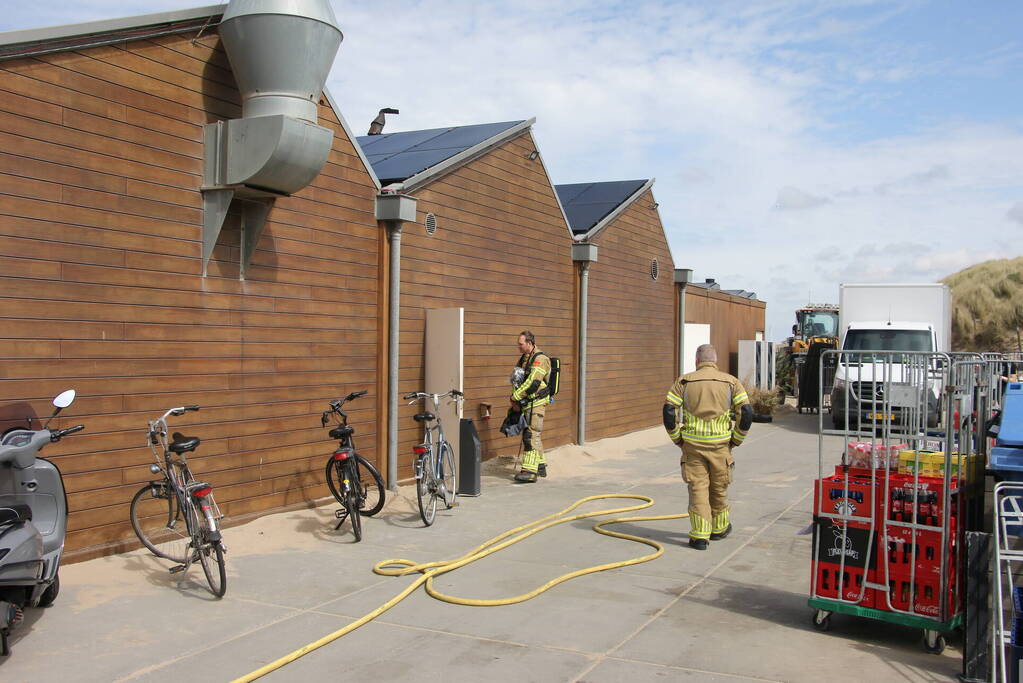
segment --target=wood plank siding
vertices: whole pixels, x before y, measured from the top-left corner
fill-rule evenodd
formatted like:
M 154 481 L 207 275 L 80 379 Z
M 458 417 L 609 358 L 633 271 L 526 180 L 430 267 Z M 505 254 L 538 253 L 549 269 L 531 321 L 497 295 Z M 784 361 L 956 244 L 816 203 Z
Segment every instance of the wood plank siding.
M 58 425 L 86 424 L 86 430 L 44 450 L 64 473 L 71 513 L 67 545 L 72 557 L 129 546 L 135 541 L 127 519 L 129 498 L 150 475 L 151 452 L 144 444 L 145 423 L 177 404 L 199 404 L 203 410 L 172 421 L 171 428 L 203 439 L 190 461 L 197 475 L 215 485 L 219 505 L 230 519 L 328 496 L 321 471 L 332 446 L 318 420 L 327 401 L 359 388 L 371 389 L 371 396 L 352 405 L 351 416 L 365 455 L 377 463 L 379 294 L 379 229 L 373 215 L 375 186 L 333 110 L 321 102 L 319 124 L 334 130 L 333 148 L 322 172 L 307 189 L 276 201 L 245 281 L 239 281 L 238 218 L 230 216 L 209 265 L 209 277 L 201 276 L 203 124 L 240 115 L 240 98 L 216 33 L 168 36 L 0 62 L 0 430 L 27 416 L 49 415 L 49 399 L 70 386 L 80 395 Z
M 465 311 L 464 346 L 465 395 L 464 416 L 476 419 L 485 458 L 519 451 L 519 440 L 505 437 L 497 430 L 507 410 L 511 388 L 508 379 L 519 355 L 515 343 L 520 330 L 532 329 L 542 350 L 563 360 L 562 392 L 548 411 L 542 435 L 545 449 L 574 441 L 575 315 L 574 277 L 568 228 L 541 162 L 526 158 L 537 146 L 528 132 L 412 192 L 419 199 L 417 224 L 406 226 L 402 235 L 400 394 L 422 390 L 426 309 L 463 307 Z M 411 419 L 416 407 L 401 406 L 399 426 L 399 479 L 411 477 L 411 447 L 421 439 L 421 428 Z M 492 420 L 479 420 L 479 405 L 485 402 L 493 405 Z M 423 226 L 427 213 L 435 214 L 437 229 L 431 237 Z M 447 425 L 449 438 L 458 434 Z
M 765 318 L 766 302 L 740 297 L 717 290 L 695 286 L 686 286 L 686 322 L 711 324 L 711 343 L 717 348 L 720 369 L 735 374 L 738 370 L 738 340 L 755 340 L 755 333 L 765 331 Z
M 597 261 L 590 265 L 586 391 L 586 440 L 591 441 L 660 424 L 664 392 L 674 379 L 676 363 L 676 286 L 673 282 L 674 265 L 657 212 L 651 208 L 655 201 L 649 189 L 591 240 L 599 249 Z M 658 263 L 657 279 L 650 277 L 653 259 Z

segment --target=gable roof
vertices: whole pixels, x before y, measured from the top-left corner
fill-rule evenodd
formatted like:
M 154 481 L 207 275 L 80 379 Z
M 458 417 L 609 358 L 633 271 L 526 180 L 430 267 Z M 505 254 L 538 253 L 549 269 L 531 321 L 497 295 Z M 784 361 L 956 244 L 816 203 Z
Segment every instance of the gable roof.
M 49 27 L 0 32 L 0 60 L 23 57 L 111 44 L 137 38 L 142 38 L 186 32 L 217 24 L 227 5 L 219 4 L 188 9 Z
M 406 181 L 406 189 L 423 182 L 428 178 L 506 140 L 531 126 L 534 120 L 526 120 L 419 130 L 357 137 L 358 143 L 382 184 Z
M 555 189 L 563 206 L 574 235 L 585 235 L 602 223 L 626 203 L 637 197 L 639 193 L 652 183 L 648 180 L 630 180 L 556 185 Z

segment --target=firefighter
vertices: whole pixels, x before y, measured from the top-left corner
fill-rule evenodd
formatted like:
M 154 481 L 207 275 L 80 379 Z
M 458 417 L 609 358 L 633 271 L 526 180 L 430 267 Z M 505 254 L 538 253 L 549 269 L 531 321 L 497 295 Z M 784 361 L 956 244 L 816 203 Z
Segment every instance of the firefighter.
M 523 453 L 521 471 L 513 477 L 517 483 L 534 483 L 538 476 L 547 477 L 546 465 L 541 439 L 541 434 L 546 407 L 550 402 L 547 384 L 551 368 L 550 358 L 537 348 L 534 334 L 527 329 L 520 333 L 517 343 L 521 355 L 516 367 L 522 369 L 525 374 L 524 378 L 513 390 L 510 400 L 513 410 L 523 411 L 527 427 L 522 431 L 522 443 Z
M 678 378 L 667 395 L 663 410 L 663 423 L 672 441 L 682 449 L 681 463 L 682 475 L 688 486 L 690 524 L 689 547 L 706 551 L 710 540 L 724 539 L 732 531 L 726 489 L 732 480 L 734 464 L 731 450 L 742 443 L 752 422 L 752 411 L 746 391 L 738 379 L 718 369 L 716 350 L 711 344 L 698 346 L 696 353 L 697 370 Z

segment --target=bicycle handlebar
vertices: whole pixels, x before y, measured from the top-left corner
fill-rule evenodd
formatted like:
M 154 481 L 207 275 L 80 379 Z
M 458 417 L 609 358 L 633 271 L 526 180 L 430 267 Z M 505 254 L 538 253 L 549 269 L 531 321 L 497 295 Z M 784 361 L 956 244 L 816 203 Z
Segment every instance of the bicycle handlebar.
M 183 406 L 171 409 L 167 411 L 161 419 L 165 419 L 169 415 L 178 416 L 182 415 L 186 412 L 197 411 L 201 408 L 197 405 L 190 405 L 188 406 Z
M 427 398 L 431 398 L 438 401 L 442 398 L 449 396 L 458 399 L 464 398 L 464 393 L 456 389 L 452 389 L 442 394 L 432 394 L 424 392 L 413 392 L 408 394 L 403 397 L 403 400 L 407 400 L 412 399 L 409 404 L 413 403 L 419 400 Z

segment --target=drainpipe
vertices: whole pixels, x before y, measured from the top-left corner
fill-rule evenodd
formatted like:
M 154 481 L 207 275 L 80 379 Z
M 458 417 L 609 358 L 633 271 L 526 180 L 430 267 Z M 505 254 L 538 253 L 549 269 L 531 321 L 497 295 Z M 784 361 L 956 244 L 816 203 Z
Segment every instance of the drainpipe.
M 692 269 L 675 268 L 674 273 L 674 282 L 679 285 L 679 332 L 678 336 L 679 342 L 678 354 L 679 370 L 679 376 L 685 374 L 685 318 L 686 296 L 686 285 L 692 281 Z
M 389 312 L 388 364 L 388 391 L 387 404 L 388 426 L 387 467 L 387 480 L 388 490 L 397 491 L 398 403 L 400 297 L 400 251 L 402 226 L 406 222 L 416 222 L 416 199 L 403 194 L 382 192 L 376 199 L 376 218 L 387 227 L 390 244 Z
M 580 291 L 578 325 L 578 353 L 578 391 L 577 432 L 577 445 L 585 445 L 586 405 L 586 384 L 588 308 L 588 273 L 591 263 L 597 261 L 597 245 L 586 242 L 577 242 L 572 245 L 572 259 L 580 264 Z

